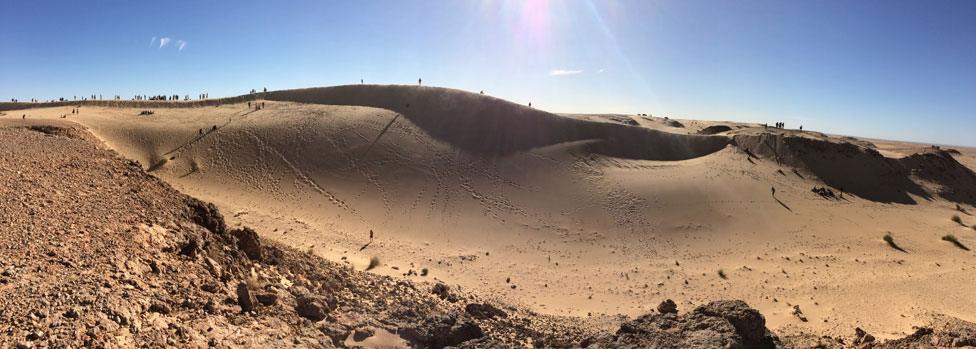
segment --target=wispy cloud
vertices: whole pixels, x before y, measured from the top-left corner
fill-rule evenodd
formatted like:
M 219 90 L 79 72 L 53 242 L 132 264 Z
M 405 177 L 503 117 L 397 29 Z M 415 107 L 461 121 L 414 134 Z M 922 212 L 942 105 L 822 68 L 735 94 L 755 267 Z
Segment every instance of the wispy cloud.
M 602 73 L 606 70 L 604 69 L 600 69 L 599 68 L 598 73 Z
M 557 76 L 574 75 L 579 74 L 583 72 L 583 70 L 570 70 L 560 69 L 551 70 L 549 75 L 553 76 Z
M 165 36 L 161 37 L 153 36 L 150 41 L 150 47 L 155 47 L 158 49 L 162 49 L 168 46 L 174 48 L 178 51 L 183 51 L 187 47 L 188 43 L 187 41 L 180 39 L 173 39 Z

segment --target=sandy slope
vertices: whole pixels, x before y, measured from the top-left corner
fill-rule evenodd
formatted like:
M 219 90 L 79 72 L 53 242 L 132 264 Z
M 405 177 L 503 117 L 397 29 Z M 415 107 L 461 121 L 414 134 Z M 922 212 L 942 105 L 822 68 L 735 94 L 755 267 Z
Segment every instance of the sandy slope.
M 551 314 L 643 314 L 663 298 L 675 299 L 682 310 L 719 298 L 743 299 L 766 315 L 772 329 L 846 335 L 856 325 L 884 338 L 904 334 L 940 313 L 976 321 L 971 286 L 976 280 L 976 256 L 939 239 L 950 232 L 965 244 L 976 247 L 976 231 L 949 221 L 957 213 L 966 224 L 976 224 L 974 216 L 953 211 L 955 206 L 928 183 L 907 189 L 885 185 L 889 180 L 917 182 L 912 169 L 889 176 L 886 165 L 850 172 L 861 158 L 829 147 L 829 155 L 817 152 L 823 142 L 843 144 L 854 140 L 728 123 L 734 129 L 715 136 L 691 136 L 714 123 L 680 120 L 684 127 L 674 127 L 654 117 L 583 115 L 558 116 L 484 96 L 443 89 L 394 86 L 348 86 L 262 94 L 266 108 L 255 112 L 244 103 L 188 108 L 156 108 L 154 116 L 138 116 L 139 108 L 84 106 L 67 120 L 79 122 L 125 156 L 136 159 L 182 191 L 218 204 L 233 223 L 251 225 L 272 239 L 363 268 L 370 256 L 379 256 L 384 264 L 374 272 L 393 275 L 429 268 L 430 275 L 411 279 L 439 279 Z M 824 182 L 818 175 L 843 184 L 857 178 L 843 199 L 827 200 L 809 190 Z M 889 142 L 875 146 L 892 159 L 923 150 L 919 146 Z M 58 118 L 71 107 L 8 111 L 4 119 L 27 113 L 33 118 Z M 908 253 L 892 250 L 880 238 L 888 231 Z M 782 140 L 770 154 L 763 153 L 765 134 Z M 975 162 L 971 148 L 954 157 L 972 169 Z M 802 322 L 792 315 L 793 305 L 799 305 L 810 321 Z M 785 135 L 817 140 L 814 148 L 797 148 L 805 144 Z M 971 213 L 973 200 L 954 198 Z M 737 136 L 741 146 L 727 145 Z M 366 249 L 371 229 L 376 235 Z M 868 157 L 866 162 L 888 162 Z

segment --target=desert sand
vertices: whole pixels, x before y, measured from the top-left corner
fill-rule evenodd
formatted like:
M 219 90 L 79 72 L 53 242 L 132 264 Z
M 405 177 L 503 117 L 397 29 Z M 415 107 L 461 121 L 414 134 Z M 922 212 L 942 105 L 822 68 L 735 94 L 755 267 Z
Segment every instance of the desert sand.
M 741 123 L 675 119 L 636 115 L 554 114 L 475 93 L 432 87 L 358 85 L 258 93 L 221 101 L 191 102 L 92 102 L 30 107 L 7 105 L 1 118 L 10 123 L 65 123 L 81 125 L 102 143 L 181 192 L 217 205 L 231 228 L 252 227 L 261 238 L 361 270 L 376 256 L 381 264 L 368 272 L 418 282 L 442 282 L 465 292 L 546 315 L 580 317 L 615 328 L 622 320 L 652 311 L 664 299 L 673 299 L 682 312 L 719 299 L 741 299 L 765 315 L 766 326 L 778 334 L 850 336 L 856 326 L 880 338 L 904 337 L 920 326 L 950 318 L 976 323 L 976 254 L 942 239 L 951 233 L 962 246 L 976 248 L 976 149 L 865 139 Z M 889 233 L 898 249 L 883 240 Z M 148 107 L 153 115 L 138 115 Z

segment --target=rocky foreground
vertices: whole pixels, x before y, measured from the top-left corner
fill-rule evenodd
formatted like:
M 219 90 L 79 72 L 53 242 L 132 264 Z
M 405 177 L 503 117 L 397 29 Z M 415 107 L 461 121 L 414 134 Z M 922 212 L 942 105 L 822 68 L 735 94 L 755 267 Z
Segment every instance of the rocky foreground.
M 880 343 L 864 331 L 853 331 L 850 338 L 803 336 L 778 338 L 766 328 L 763 316 L 742 301 L 717 301 L 680 314 L 674 303 L 664 302 L 649 314 L 624 323 L 615 331 L 603 331 L 578 319 L 543 316 L 523 309 L 485 301 L 442 284 L 419 284 L 361 272 L 261 239 L 252 229 L 228 229 L 216 207 L 182 194 L 143 170 L 141 164 L 124 160 L 74 124 L 33 125 L 0 120 L 0 327 L 0 343 L 5 347 L 361 347 L 385 346 L 494 348 L 499 347 L 689 348 L 858 347 L 903 348 L 976 345 L 976 325 L 950 320 L 921 329 L 908 338 Z

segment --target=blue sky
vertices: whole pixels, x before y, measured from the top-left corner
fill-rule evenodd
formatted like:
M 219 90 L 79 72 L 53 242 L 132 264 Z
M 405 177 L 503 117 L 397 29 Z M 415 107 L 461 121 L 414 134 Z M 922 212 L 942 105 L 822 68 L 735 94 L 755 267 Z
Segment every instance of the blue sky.
M 426 84 L 479 91 L 556 112 L 648 113 L 675 117 L 762 122 L 784 121 L 791 126 L 850 135 L 976 146 L 976 2 L 960 0 L 932 1 L 663 1 L 645 0 L 623 1 L 406 1 L 38 1 L 0 2 L 0 98 L 45 99 L 77 95 L 190 94 L 209 92 L 212 97 L 243 94 L 252 88 L 278 89 L 358 83 L 414 83 L 421 76 Z

